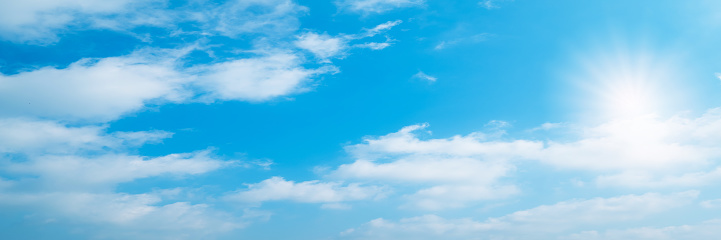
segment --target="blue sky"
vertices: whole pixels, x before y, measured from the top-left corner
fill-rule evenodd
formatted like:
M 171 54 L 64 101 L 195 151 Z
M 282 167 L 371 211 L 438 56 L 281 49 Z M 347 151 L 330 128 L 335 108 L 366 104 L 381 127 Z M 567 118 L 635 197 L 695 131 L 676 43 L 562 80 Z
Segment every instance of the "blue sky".
M 380 0 L 299 1 L 281 0 L 150 0 L 36 0 L 0 2 L 0 239 L 296 239 L 300 240 L 425 239 L 712 239 L 721 234 L 721 192 L 716 188 L 721 181 L 721 19 L 717 1 L 569 1 L 484 0 L 480 1 Z

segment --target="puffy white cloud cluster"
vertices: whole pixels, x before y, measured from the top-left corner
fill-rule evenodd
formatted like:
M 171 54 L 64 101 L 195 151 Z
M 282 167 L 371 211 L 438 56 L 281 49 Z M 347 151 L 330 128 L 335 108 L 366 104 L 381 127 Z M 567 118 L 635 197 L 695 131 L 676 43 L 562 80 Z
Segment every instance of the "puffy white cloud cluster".
M 31 210 L 46 219 L 65 219 L 92 224 L 110 224 L 116 228 L 137 231 L 144 229 L 153 234 L 138 236 L 146 239 L 155 234 L 165 234 L 179 238 L 186 238 L 181 235 L 173 234 L 173 230 L 186 229 L 189 234 L 214 231 L 223 232 L 245 226 L 241 219 L 216 210 L 205 204 L 194 204 L 184 201 L 174 201 L 157 192 L 139 193 L 133 194 L 114 191 L 119 184 L 147 178 L 169 176 L 179 178 L 202 174 L 235 164 L 235 162 L 216 159 L 208 150 L 153 157 L 148 157 L 131 154 L 128 150 L 143 144 L 158 142 L 172 135 L 164 131 L 107 133 L 104 126 L 90 126 L 70 127 L 51 120 L 0 119 L 0 155 L 0 168 L 5 179 L 0 178 L 0 206 Z M 147 228 L 150 223 L 158 228 Z
M 352 48 L 382 49 L 391 45 L 389 36 L 385 42 L 367 42 L 369 38 L 385 32 L 401 21 L 391 21 L 355 34 L 327 35 L 307 30 L 299 31 L 299 17 L 307 13 L 308 9 L 289 0 L 235 0 L 216 2 L 203 0 L 182 2 L 119 0 L 106 1 L 66 0 L 56 1 L 30 0 L 0 2 L 0 38 L 17 44 L 52 45 L 67 34 L 90 30 L 108 30 L 135 36 L 148 43 L 123 56 L 78 59 L 67 66 L 35 66 L 10 74 L 0 74 L 0 206 L 27 210 L 47 219 L 63 219 L 100 226 L 106 230 L 98 238 L 141 239 L 192 239 L 205 238 L 243 227 L 251 214 L 221 211 L 210 198 L 192 201 L 187 197 L 171 196 L 167 193 L 186 190 L 158 189 L 149 192 L 129 193 L 116 190 L 120 185 L 146 179 L 181 179 L 205 174 L 222 168 L 260 166 L 267 169 L 271 162 L 249 163 L 219 159 L 209 150 L 198 150 L 150 157 L 137 154 L 137 148 L 147 144 L 159 143 L 174 134 L 159 130 L 149 131 L 109 132 L 108 123 L 155 106 L 196 102 L 239 101 L 262 102 L 308 91 L 317 76 L 339 72 L 330 60 L 347 56 Z M 318 181 L 295 182 L 276 177 L 225 195 L 224 201 L 257 203 L 282 200 L 322 203 L 324 208 L 348 208 L 343 202 L 381 198 L 386 191 L 381 187 Z M 247 41 L 252 46 L 244 50 L 228 50 L 231 56 L 217 57 L 212 54 L 215 45 L 207 39 L 215 37 L 234 42 Z M 169 33 L 161 37 L 179 40 L 186 43 L 165 48 L 149 44 L 159 36 L 144 36 L 135 29 L 150 28 Z M 193 50 L 211 52 L 212 61 L 190 64 L 186 59 Z

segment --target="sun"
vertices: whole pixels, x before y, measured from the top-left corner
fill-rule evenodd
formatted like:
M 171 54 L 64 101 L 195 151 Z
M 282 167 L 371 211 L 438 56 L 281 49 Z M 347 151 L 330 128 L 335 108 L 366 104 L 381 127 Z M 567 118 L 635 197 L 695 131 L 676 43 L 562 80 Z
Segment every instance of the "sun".
M 572 79 L 575 90 L 572 98 L 566 100 L 582 110 L 584 117 L 600 120 L 606 119 L 629 118 L 650 115 L 663 115 L 677 109 L 678 104 L 684 102 L 680 85 L 676 83 L 677 75 L 672 63 L 665 58 L 639 51 L 607 51 L 600 54 L 594 54 L 581 60 L 582 67 L 580 71 L 574 72 Z
M 613 117 L 630 117 L 658 113 L 662 111 L 660 104 L 663 100 L 657 96 L 657 86 L 654 86 L 653 82 L 646 79 L 623 76 L 611 76 L 610 78 L 600 80 L 604 82 L 604 86 L 598 89 L 597 97 L 596 101 L 603 114 Z

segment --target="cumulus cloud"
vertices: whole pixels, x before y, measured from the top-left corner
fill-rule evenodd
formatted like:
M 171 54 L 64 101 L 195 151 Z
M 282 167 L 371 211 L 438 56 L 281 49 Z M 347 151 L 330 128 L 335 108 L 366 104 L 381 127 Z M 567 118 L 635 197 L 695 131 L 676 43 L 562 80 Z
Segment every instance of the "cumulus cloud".
M 167 103 L 182 103 L 196 101 L 235 100 L 250 101 L 263 101 L 307 90 L 305 86 L 316 75 L 335 71 L 334 67 L 330 66 L 313 69 L 307 69 L 301 66 L 302 62 L 297 55 L 282 53 L 269 54 L 206 65 L 202 65 L 187 69 L 179 67 L 179 63 L 172 57 L 154 57 L 141 51 L 128 56 L 97 59 L 84 59 L 61 69 L 48 67 L 12 75 L 0 75 L 0 107 L 3 111 L 2 115 L 13 117 L 21 116 L 44 117 L 73 121 L 94 122 L 103 122 L 113 120 L 128 114 L 142 110 L 145 106 Z
M 378 137 L 366 137 L 361 144 L 347 146 L 346 151 L 356 160 L 339 166 L 327 175 L 332 178 L 387 183 L 403 186 L 414 191 L 405 195 L 409 206 L 433 210 L 465 206 L 485 200 L 504 198 L 520 192 L 511 179 L 518 166 L 525 162 L 538 162 L 554 167 L 560 171 L 579 171 L 583 174 L 591 174 L 594 184 L 603 187 L 648 188 L 705 186 L 721 180 L 721 167 L 717 159 L 721 158 L 721 149 L 718 145 L 721 128 L 721 109 L 711 109 L 699 117 L 679 115 L 664 119 L 656 116 L 646 116 L 618 119 L 590 127 L 564 124 L 545 127 L 546 131 L 557 131 L 563 133 L 545 141 L 529 139 L 509 139 L 501 129 L 488 132 L 477 132 L 466 135 L 435 139 L 421 136 L 427 124 L 407 126 L 397 132 Z
M 170 133 L 160 131 L 136 132 L 116 132 L 108 133 L 105 126 L 68 126 L 55 121 L 12 118 L 0 119 L 0 150 L 3 154 L 0 159 L 0 207 L 27 210 L 46 219 L 67 219 L 73 222 L 103 225 L 109 233 L 124 233 L 107 237 L 111 239 L 121 239 L 129 237 L 144 239 L 156 239 L 164 234 L 174 239 L 193 238 L 192 236 L 207 236 L 211 231 L 226 232 L 244 226 L 243 220 L 218 211 L 208 204 L 195 204 L 170 198 L 157 192 L 138 193 L 133 194 L 114 191 L 121 184 L 152 177 L 166 177 L 179 178 L 202 174 L 233 165 L 236 161 L 226 161 L 215 158 L 209 150 L 150 157 L 131 154 L 131 149 L 145 144 L 158 142 L 165 138 L 170 137 Z M 137 236 L 124 235 L 131 232 L 146 232 Z M 180 229 L 184 229 L 183 235 L 173 234 Z
M 651 193 L 640 195 L 628 195 L 610 198 L 599 198 L 584 200 L 574 200 L 562 202 L 551 205 L 545 205 L 522 211 L 515 212 L 498 218 L 490 218 L 484 221 L 477 221 L 469 218 L 453 219 L 448 219 L 433 215 L 408 218 L 392 221 L 381 218 L 373 220 L 360 227 L 344 231 L 340 235 L 339 239 L 440 239 L 526 239 L 530 238 L 543 239 L 584 228 L 626 222 L 636 221 L 673 208 L 687 205 L 696 198 L 699 192 L 691 191 L 666 195 Z
M 666 119 L 653 116 L 645 116 L 613 120 L 594 127 L 579 129 L 581 133 L 578 140 L 564 142 L 556 141 L 549 141 L 546 148 L 538 155 L 541 161 L 561 168 L 583 170 L 602 173 L 597 180 L 598 184 L 634 187 L 693 186 L 708 184 L 718 178 L 718 164 L 715 160 L 721 157 L 721 150 L 716 143 L 720 141 L 718 133 L 721 129 L 721 109 L 711 109 L 699 117 L 676 116 Z
M 411 201 L 410 206 L 428 209 L 437 209 L 461 207 L 475 201 L 503 198 L 517 193 L 516 187 L 500 181 L 516 168 L 509 162 L 525 152 L 533 153 L 542 147 L 542 144 L 526 141 L 503 142 L 491 141 L 483 141 L 487 136 L 482 133 L 476 133 L 466 136 L 456 136 L 444 139 L 422 140 L 415 134 L 428 126 L 428 124 L 403 127 L 400 131 L 376 138 L 369 137 L 364 139 L 364 143 L 347 147 L 347 151 L 357 158 L 353 163 L 340 165 L 330 176 L 339 178 L 412 184 L 422 188 L 407 196 Z
M 284 53 L 279 53 L 253 58 L 248 58 L 229 61 L 202 67 L 201 80 L 194 83 L 204 89 L 207 93 L 202 99 L 212 101 L 216 99 L 223 100 L 263 101 L 290 94 L 305 91 L 306 84 L 311 80 L 313 76 L 336 71 L 335 67 L 329 66 L 316 69 L 307 69 L 301 66 L 302 62 L 296 55 Z
M 147 54 L 139 53 L 127 56 L 98 59 L 84 59 L 76 62 L 65 68 L 46 67 L 13 75 L 0 75 L 0 108 L 5 116 L 34 116 L 69 120 L 110 121 L 122 115 L 142 109 L 148 101 L 163 102 L 178 102 L 187 99 L 190 95 L 189 91 L 182 86 L 190 80 L 187 76 L 175 70 L 172 62 L 166 59 L 148 58 Z
M 512 172 L 519 161 L 537 161 L 564 171 L 578 171 L 594 174 L 597 186 L 645 187 L 690 186 L 702 186 L 721 180 L 721 166 L 717 160 L 721 155 L 721 149 L 717 144 L 721 139 L 721 109 L 711 109 L 698 117 L 678 115 L 666 119 L 651 115 L 617 119 L 594 126 L 565 125 L 541 126 L 548 131 L 563 133 L 545 141 L 529 139 L 508 140 L 501 131 L 497 134 L 479 132 L 443 139 L 420 139 L 416 134 L 428 125 L 409 126 L 398 132 L 375 138 L 365 138 L 363 144 L 349 146 L 346 150 L 358 159 L 353 163 L 339 166 L 335 174 L 349 178 L 418 181 L 439 169 L 438 174 L 451 173 L 447 177 L 462 179 L 466 182 L 490 184 Z M 476 181 L 482 177 L 463 174 L 468 169 L 482 173 L 477 175 L 487 176 L 486 181 Z M 405 168 L 414 174 L 414 178 L 403 179 Z M 441 182 L 441 178 L 437 177 L 431 181 Z
M 353 12 L 365 14 L 376 14 L 386 12 L 395 9 L 399 8 L 414 7 L 422 6 L 425 1 L 423 0 L 339 0 L 335 2 L 338 8 Z
M 345 185 L 339 182 L 322 182 L 317 180 L 301 182 L 288 181 L 280 177 L 273 177 L 255 184 L 248 184 L 247 189 L 239 190 L 225 197 L 229 200 L 254 203 L 259 203 L 269 201 L 292 201 L 306 203 L 331 203 L 331 205 L 324 205 L 329 208 L 342 208 L 346 205 L 339 205 L 336 203 L 351 201 L 363 200 L 380 198 L 384 196 L 384 188 L 373 186 L 365 186 L 355 183 Z

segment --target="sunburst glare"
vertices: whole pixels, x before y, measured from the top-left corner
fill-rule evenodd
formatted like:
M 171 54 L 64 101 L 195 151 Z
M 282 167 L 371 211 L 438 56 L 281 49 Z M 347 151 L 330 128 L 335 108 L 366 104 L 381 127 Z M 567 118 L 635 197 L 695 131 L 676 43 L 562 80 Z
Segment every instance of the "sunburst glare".
M 658 115 L 673 114 L 677 111 L 683 110 L 686 100 L 684 92 L 679 85 L 674 83 L 679 79 L 672 58 L 660 57 L 644 52 L 622 51 L 616 51 L 611 53 L 593 54 L 581 61 L 583 65 L 582 70 L 576 73 L 571 77 L 572 83 L 576 88 L 571 98 L 566 100 L 581 110 L 582 118 L 599 119 L 631 118 L 646 115 Z

